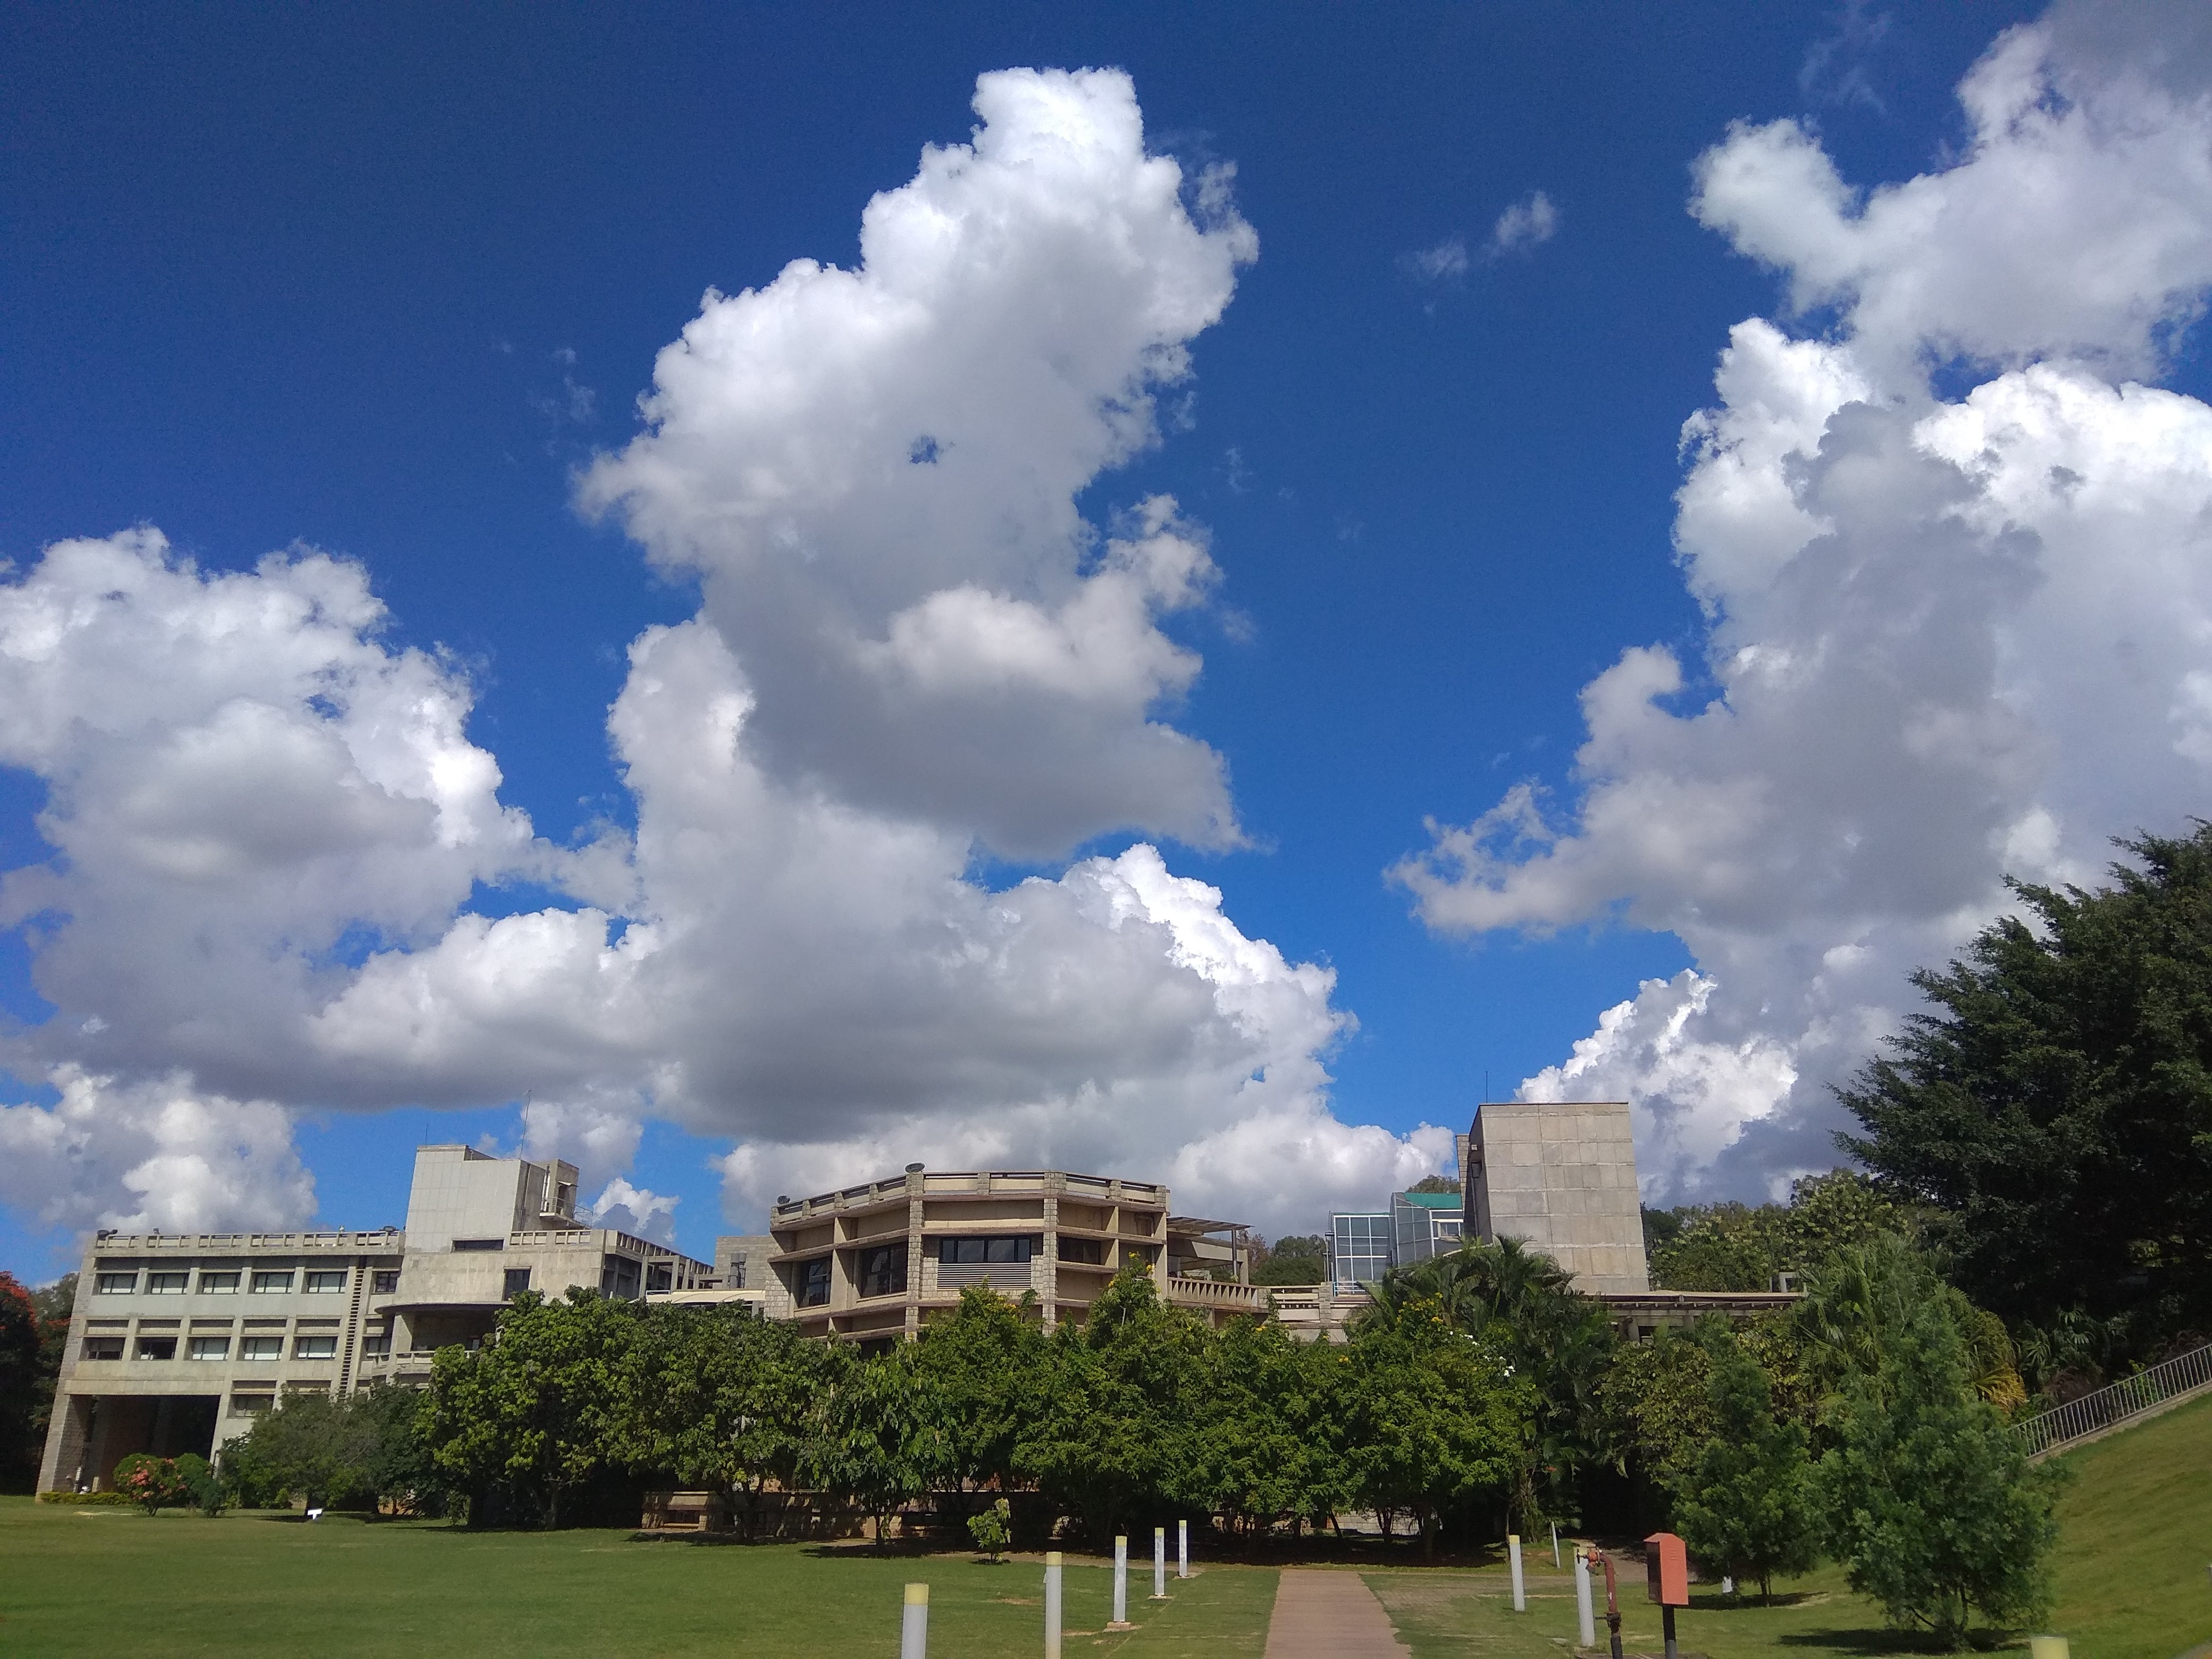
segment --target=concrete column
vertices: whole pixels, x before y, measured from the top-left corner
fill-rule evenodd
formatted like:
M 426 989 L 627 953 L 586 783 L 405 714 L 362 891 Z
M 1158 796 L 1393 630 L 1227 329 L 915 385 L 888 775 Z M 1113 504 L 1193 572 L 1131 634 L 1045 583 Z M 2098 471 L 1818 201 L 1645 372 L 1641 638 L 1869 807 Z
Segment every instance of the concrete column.
M 900 1659 L 927 1659 L 928 1611 L 928 1585 L 925 1583 L 909 1583 L 904 1588 Z

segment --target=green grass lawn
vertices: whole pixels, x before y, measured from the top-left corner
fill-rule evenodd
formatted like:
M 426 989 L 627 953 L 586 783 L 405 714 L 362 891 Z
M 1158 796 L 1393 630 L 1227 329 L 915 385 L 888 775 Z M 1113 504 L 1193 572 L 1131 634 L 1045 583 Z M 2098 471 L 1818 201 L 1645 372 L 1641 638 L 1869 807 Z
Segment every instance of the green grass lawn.
M 434 1523 L 284 1519 L 76 1509 L 0 1498 L 0 1655 L 229 1654 L 561 1656 L 738 1655 L 764 1659 L 896 1656 L 904 1583 L 931 1584 L 931 1653 L 958 1659 L 1035 1655 L 1042 1650 L 1042 1564 L 1029 1559 L 992 1566 L 965 1554 L 877 1558 L 865 1549 L 635 1541 L 628 1532 L 471 1533 Z M 1149 1602 L 1149 1561 L 1131 1570 L 1131 1632 L 1109 1634 L 1110 1568 L 1085 1560 L 1066 1570 L 1066 1650 L 1161 1659 L 1261 1654 L 1276 1578 L 1273 1571 L 1221 1567 L 1176 1584 L 1168 1603 Z
M 1036 1655 L 1041 1650 L 1042 1571 L 1035 1559 L 991 1567 L 963 1553 L 878 1557 L 865 1548 L 641 1542 L 626 1532 L 471 1533 L 438 1523 L 164 1515 L 0 1499 L 0 1655 L 303 1653 L 337 1656 L 414 1650 L 496 1656 L 738 1655 L 757 1659 L 896 1655 L 902 1583 L 926 1580 L 932 1588 L 932 1653 L 957 1659 Z M 2212 1399 L 2066 1455 L 2054 1628 L 2071 1638 L 2075 1659 L 2172 1659 L 2212 1634 Z M 1530 1612 L 1511 1613 L 1504 1568 L 1364 1571 L 1417 1659 L 1564 1659 L 1577 1635 L 1572 1583 L 1539 1547 L 1530 1557 Z M 1067 1650 L 1150 1659 L 1229 1659 L 1261 1654 L 1277 1578 L 1273 1568 L 1218 1565 L 1149 1603 L 1149 1563 L 1132 1563 L 1133 1632 L 1107 1635 L 1110 1571 L 1084 1559 L 1067 1568 Z M 1678 1623 L 1682 1649 L 1715 1659 L 1859 1659 L 1925 1650 L 1887 1632 L 1877 1612 L 1827 1570 L 1778 1586 L 1778 1606 L 1731 1605 L 1702 1589 Z M 1621 1585 L 1628 1650 L 1656 1652 L 1660 1626 L 1638 1578 Z

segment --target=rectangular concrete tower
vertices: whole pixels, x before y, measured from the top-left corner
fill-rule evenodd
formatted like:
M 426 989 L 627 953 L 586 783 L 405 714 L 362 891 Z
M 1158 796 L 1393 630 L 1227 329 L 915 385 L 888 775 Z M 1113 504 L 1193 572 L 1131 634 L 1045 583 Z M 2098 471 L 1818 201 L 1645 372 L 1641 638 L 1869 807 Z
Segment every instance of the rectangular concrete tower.
M 1650 1289 L 1630 1114 L 1626 1103 L 1486 1102 L 1478 1108 L 1462 1163 L 1467 1231 L 1485 1239 L 1517 1237 L 1573 1274 L 1577 1288 L 1589 1294 L 1638 1294 Z

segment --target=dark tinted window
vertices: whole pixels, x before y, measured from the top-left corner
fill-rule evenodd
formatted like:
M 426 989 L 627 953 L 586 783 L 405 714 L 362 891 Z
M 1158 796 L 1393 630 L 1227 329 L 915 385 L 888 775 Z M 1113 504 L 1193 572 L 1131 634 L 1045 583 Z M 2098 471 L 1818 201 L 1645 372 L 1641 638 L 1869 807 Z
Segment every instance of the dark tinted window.
M 824 1305 L 830 1298 L 830 1262 L 829 1258 L 823 1257 L 802 1264 L 796 1272 L 795 1298 L 801 1307 Z
M 1026 1263 L 1031 1260 L 1041 1240 L 1032 1236 L 1004 1237 L 940 1239 L 939 1261 L 949 1264 L 988 1263 Z
M 860 1254 L 860 1294 L 864 1297 L 903 1293 L 907 1287 L 907 1245 L 903 1242 L 896 1244 L 871 1247 Z

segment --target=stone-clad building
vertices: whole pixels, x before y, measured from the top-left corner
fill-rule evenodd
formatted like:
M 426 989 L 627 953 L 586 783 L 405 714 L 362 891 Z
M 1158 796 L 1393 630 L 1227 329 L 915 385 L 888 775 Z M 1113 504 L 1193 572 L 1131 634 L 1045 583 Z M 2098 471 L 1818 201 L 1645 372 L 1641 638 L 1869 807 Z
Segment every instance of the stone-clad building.
M 1576 1288 L 1596 1296 L 1643 1296 L 1650 1291 L 1631 1119 L 1627 1103 L 1516 1102 L 1480 1104 L 1462 1152 L 1462 1173 L 1466 1231 L 1485 1240 L 1516 1237 L 1573 1274 Z

